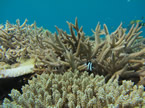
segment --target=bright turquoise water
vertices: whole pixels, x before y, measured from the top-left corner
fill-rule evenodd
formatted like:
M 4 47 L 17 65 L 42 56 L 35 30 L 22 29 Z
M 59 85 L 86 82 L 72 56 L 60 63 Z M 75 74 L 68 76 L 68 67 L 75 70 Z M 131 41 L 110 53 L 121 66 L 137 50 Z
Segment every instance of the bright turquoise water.
M 81 24 L 84 28 L 84 32 L 88 35 L 92 35 L 91 29 L 95 29 L 95 25 L 96 27 L 98 20 L 102 24 L 106 23 L 109 28 L 110 32 L 114 30 L 120 23 L 122 21 L 124 25 L 122 26 L 126 27 L 132 19 L 133 20 L 139 20 L 145 17 L 145 0 L 0 0 L 0 24 L 2 23 L 4 24 L 8 19 L 11 23 L 15 23 L 16 19 L 18 19 L 18 18 L 23 22 L 25 18 L 27 18 L 29 22 L 28 23 L 30 24 L 36 21 L 38 26 L 43 26 L 43 27 L 48 29 L 53 32 L 56 31 L 55 27 L 53 26 L 57 25 L 58 27 L 68 31 L 68 27 L 66 23 L 66 21 L 70 21 L 70 22 L 74 23 L 75 19 L 77 16 L 79 23 L 80 26 Z M 145 19 L 143 19 L 144 21 L 145 23 Z

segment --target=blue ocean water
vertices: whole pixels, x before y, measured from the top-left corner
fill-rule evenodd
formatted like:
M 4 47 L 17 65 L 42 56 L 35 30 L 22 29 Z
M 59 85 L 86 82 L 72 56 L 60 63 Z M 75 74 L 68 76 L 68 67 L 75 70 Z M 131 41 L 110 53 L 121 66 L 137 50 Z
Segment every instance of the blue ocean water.
M 56 25 L 60 28 L 69 32 L 67 23 L 65 22 L 68 21 L 74 23 L 76 17 L 77 17 L 79 22 L 79 26 L 81 26 L 82 25 L 87 36 L 88 35 L 92 35 L 92 33 L 91 29 L 95 29 L 96 24 L 97 26 L 98 20 L 102 25 L 102 27 L 105 22 L 106 23 L 108 27 L 110 32 L 116 29 L 116 28 L 122 21 L 124 27 L 127 27 L 130 21 L 133 20 L 140 20 L 142 19 L 144 23 L 145 21 L 145 0 L 0 0 L 0 24 L 4 24 L 8 19 L 11 23 L 15 23 L 16 19 L 20 19 L 21 23 L 22 22 L 27 18 L 29 22 L 27 23 L 31 24 L 35 21 L 37 22 L 37 26 L 42 26 L 47 29 L 48 29 L 53 32 L 55 32 L 56 31 L 55 26 Z M 145 32 L 145 30 L 143 27 L 143 31 Z M 144 32 L 143 35 L 145 34 Z

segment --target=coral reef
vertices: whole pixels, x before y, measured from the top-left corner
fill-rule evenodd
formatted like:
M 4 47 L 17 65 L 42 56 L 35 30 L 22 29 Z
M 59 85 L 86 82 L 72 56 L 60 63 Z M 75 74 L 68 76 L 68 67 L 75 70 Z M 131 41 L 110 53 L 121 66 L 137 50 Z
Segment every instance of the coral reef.
M 110 33 L 109 32 L 106 24 L 104 24 L 102 30 L 100 23 L 98 23 L 95 30 L 92 30 L 94 34 L 94 41 L 92 37 L 87 37 L 83 31 L 83 27 L 79 27 L 77 17 L 74 24 L 67 22 L 70 32 L 69 34 L 56 26 L 57 33 L 52 33 L 49 31 L 42 28 L 38 28 L 35 23 L 31 25 L 27 25 L 27 18 L 21 26 L 19 20 L 17 20 L 15 25 L 11 24 L 7 21 L 5 25 L 0 27 L 0 73 L 0 84 L 2 84 L 8 79 L 15 78 L 25 79 L 26 75 L 33 75 L 33 77 L 37 74 L 43 74 L 37 77 L 32 79 L 34 80 L 29 80 L 29 85 L 26 85 L 22 88 L 23 94 L 20 93 L 16 90 L 12 90 L 11 96 L 13 100 L 12 102 L 6 98 L 3 104 L 6 107 L 23 107 L 23 105 L 28 105 L 28 107 L 38 106 L 43 107 L 49 106 L 54 107 L 54 106 L 63 107 L 82 107 L 86 106 L 90 107 L 94 106 L 95 107 L 128 107 L 137 106 L 141 107 L 144 103 L 143 96 L 144 98 L 143 86 L 137 86 L 133 84 L 145 85 L 144 80 L 145 82 L 145 39 L 141 35 L 142 31 L 140 31 L 142 27 L 137 24 L 132 26 L 129 31 L 122 27 L 122 22 L 119 26 L 114 32 Z M 1 85 L 0 93 L 3 93 L 5 91 Z M 102 34 L 105 38 L 103 39 L 101 38 Z M 100 77 L 97 75 L 102 75 L 105 77 Z M 131 80 L 131 81 L 124 81 L 126 80 Z M 27 102 L 29 104 L 24 104 Z M 87 75 L 86 70 L 88 73 Z M 120 85 L 119 87 L 118 82 Z
M 144 76 L 145 72 L 143 68 L 145 64 L 145 48 L 143 43 L 144 39 L 141 40 L 142 36 L 139 35 L 143 32 L 140 30 L 142 26 L 136 25 L 132 25 L 131 29 L 127 33 L 125 28 L 122 27 L 122 22 L 119 26 L 114 32 L 110 34 L 106 25 L 101 29 L 100 23 L 97 24 L 95 31 L 93 31 L 95 39 L 94 41 L 90 40 L 86 37 L 82 27 L 79 28 L 77 18 L 76 19 L 74 24 L 67 22 L 70 30 L 70 34 L 68 34 L 64 31 L 56 27 L 58 34 L 55 33 L 53 34 L 50 32 L 37 27 L 35 23 L 31 25 L 26 25 L 27 19 L 21 26 L 19 20 L 15 21 L 18 23 L 16 25 L 12 25 L 8 22 L 6 23 L 5 28 L 1 26 L 0 33 L 0 42 L 2 46 L 1 49 L 1 62 L 5 62 L 6 64 L 10 64 L 18 63 L 24 59 L 36 59 L 35 63 L 35 67 L 34 72 L 43 72 L 47 71 L 51 72 L 60 73 L 70 70 L 74 71 L 76 69 L 80 71 L 87 71 L 91 73 L 102 75 L 106 76 L 106 81 L 112 77 L 116 77 L 118 75 L 123 79 L 127 79 L 134 78 L 139 79 L 140 76 Z M 106 35 L 104 40 L 101 39 L 101 35 Z
M 12 101 L 5 99 L 3 105 L 4 108 L 35 108 L 33 107 L 40 108 L 92 108 L 107 108 L 107 107 L 111 108 L 115 107 L 116 108 L 126 108 L 141 107 L 145 107 L 145 94 L 143 86 L 136 87 L 138 86 L 134 86 L 133 82 L 129 81 L 123 81 L 123 83 L 120 87 L 118 84 L 118 80 L 116 78 L 113 82 L 111 78 L 108 82 L 109 83 L 105 83 L 105 80 L 103 76 L 97 76 L 99 75 L 94 76 L 93 74 L 90 75 L 86 72 L 80 73 L 79 71 L 75 71 L 73 72 L 65 72 L 63 75 L 59 74 L 55 74 L 51 73 L 50 75 L 48 74 L 43 73 L 42 75 L 38 75 L 37 78 L 33 78 L 33 79 L 29 81 L 29 85 L 26 85 L 22 87 L 22 94 L 18 91 L 13 89 L 10 95 L 12 97 Z

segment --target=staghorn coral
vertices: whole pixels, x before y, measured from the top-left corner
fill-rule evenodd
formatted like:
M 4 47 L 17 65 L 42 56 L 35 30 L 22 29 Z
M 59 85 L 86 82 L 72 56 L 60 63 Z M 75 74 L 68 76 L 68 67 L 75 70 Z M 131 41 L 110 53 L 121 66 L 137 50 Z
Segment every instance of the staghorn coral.
M 31 44 L 32 38 L 39 36 L 37 35 L 42 35 L 43 33 L 43 28 L 40 28 L 36 27 L 36 21 L 35 23 L 30 25 L 26 24 L 28 20 L 26 19 L 22 25 L 20 25 L 20 20 L 16 20 L 16 24 L 11 24 L 7 21 L 5 25 L 0 28 L 0 42 L 1 48 L 0 52 L 1 52 L 0 56 L 1 60 L 0 61 L 6 62 L 10 64 L 14 64 L 13 63 L 17 62 L 22 59 L 26 59 L 31 58 L 28 56 L 30 56 L 28 52 L 29 47 L 31 47 Z M 13 62 L 11 63 L 10 61 L 12 61 Z M 11 60 L 12 59 L 13 59 L 13 61 Z
M 142 31 L 140 32 L 141 27 L 138 28 L 138 23 L 135 28 L 134 25 L 132 27 L 128 33 L 124 32 L 127 30 L 123 28 L 122 27 L 122 22 L 117 29 L 117 30 L 110 34 L 109 33 L 109 32 L 106 25 L 104 23 L 104 30 L 106 37 L 105 41 L 103 42 L 102 43 L 103 45 L 100 52 L 99 51 L 96 51 L 97 57 L 97 62 L 99 67 L 103 67 L 98 69 L 103 69 L 103 71 L 104 72 L 98 71 L 102 73 L 100 74 L 107 75 L 106 78 L 111 76 L 114 77 L 117 75 L 121 75 L 119 76 L 125 78 L 125 76 L 128 76 L 127 80 L 129 77 L 134 77 L 134 78 L 139 76 L 139 72 L 136 72 L 144 65 L 145 49 L 143 43 L 135 43 L 135 42 L 141 36 L 139 36 L 142 32 Z M 101 41 L 100 43 L 97 41 L 100 40 L 98 32 L 100 31 L 100 25 L 97 25 L 95 32 L 94 31 L 96 38 L 95 40 L 101 45 Z M 97 45 L 97 43 L 95 47 L 99 46 Z M 98 50 L 100 48 L 96 49 Z M 135 50 L 136 48 L 138 50 Z M 134 50 L 132 50 L 133 48 Z
M 34 57 L 30 57 L 31 54 L 27 51 L 30 50 L 31 44 L 31 38 L 37 37 L 35 36 L 37 35 L 41 35 L 43 32 L 42 28 L 40 28 L 36 27 L 36 23 L 29 25 L 25 24 L 27 23 L 27 19 L 26 19 L 23 24 L 20 25 L 20 21 L 18 20 L 17 20 L 15 25 L 13 24 L 11 24 L 7 21 L 5 25 L 0 27 L 0 46 L 1 44 L 0 51 L 0 64 L 2 64 L 0 68 L 0 76 L 3 77 L 16 77 L 31 73 L 35 72 L 29 69 L 34 68 L 35 58 Z M 27 62 L 30 61 L 32 61 L 28 64 L 32 66 L 24 66 L 27 68 L 24 68 L 23 64 L 29 63 Z M 27 63 L 24 63 L 25 62 Z
M 27 18 L 24 23 L 21 25 L 20 26 L 20 22 L 19 20 L 15 21 L 18 23 L 15 25 L 10 24 L 8 21 L 7 21 L 5 25 L 6 26 L 2 26 L 4 27 L 0 29 L 0 43 L 2 47 L 1 50 L 2 50 L 1 53 L 1 61 L 8 62 L 6 63 L 13 64 L 11 63 L 16 62 L 16 58 L 17 58 L 23 55 L 24 57 L 26 54 L 26 46 L 27 48 L 26 44 L 28 41 L 28 35 L 25 34 L 27 34 L 26 30 L 26 26 Z
M 51 72 L 62 73 L 68 70 L 72 70 L 73 71 L 76 69 L 80 71 L 82 71 L 86 70 L 91 73 L 102 75 L 106 76 L 106 81 L 112 77 L 114 78 L 118 75 L 119 75 L 121 79 L 129 79 L 131 78 L 139 80 L 139 76 L 145 74 L 144 68 L 142 71 L 142 67 L 144 66 L 145 60 L 144 61 L 145 55 L 145 50 L 144 46 L 143 41 L 140 40 L 142 36 L 139 35 L 143 32 L 139 30 L 142 28 L 137 24 L 136 26 L 132 26 L 129 32 L 126 32 L 126 29 L 122 27 L 122 22 L 119 26 L 114 32 L 110 34 L 106 25 L 104 24 L 102 31 L 100 23 L 97 24 L 95 31 L 93 31 L 95 37 L 95 41 L 90 41 L 89 38 L 90 37 L 86 38 L 82 27 L 79 28 L 77 18 L 76 19 L 75 24 L 74 24 L 67 22 L 69 26 L 70 32 L 70 34 L 68 34 L 64 31 L 63 30 L 56 27 L 58 34 L 55 33 L 53 34 L 47 31 L 44 32 L 43 39 L 41 38 L 43 37 L 37 37 L 37 45 L 41 47 L 41 49 L 35 46 L 34 46 L 30 52 L 37 55 L 35 55 L 37 59 L 36 66 L 36 70 L 39 71 L 47 71 Z M 105 39 L 103 40 L 101 39 L 101 35 L 105 35 Z M 33 40 L 34 44 L 36 44 L 35 40 L 34 42 Z
M 14 89 L 12 90 L 10 95 L 12 99 L 12 101 L 5 99 L 3 105 L 1 105 L 5 108 L 35 108 L 33 107 L 40 108 L 57 108 L 55 107 L 62 108 L 105 108 L 109 107 L 110 108 L 114 107 L 123 108 L 144 107 L 145 107 L 145 94 L 143 86 L 137 86 L 132 83 L 134 82 L 128 81 L 123 81 L 123 84 L 119 86 L 118 84 L 118 80 L 116 78 L 113 82 L 111 78 L 106 84 L 104 78 L 105 77 L 92 74 L 90 75 L 86 72 L 80 73 L 79 71 L 76 71 L 72 72 L 65 72 L 63 75 L 59 74 L 47 74 L 43 73 L 42 75 L 38 75 L 37 78 L 33 78 L 32 80 L 29 80 L 29 85 L 26 85 L 22 87 L 22 94 L 18 91 Z

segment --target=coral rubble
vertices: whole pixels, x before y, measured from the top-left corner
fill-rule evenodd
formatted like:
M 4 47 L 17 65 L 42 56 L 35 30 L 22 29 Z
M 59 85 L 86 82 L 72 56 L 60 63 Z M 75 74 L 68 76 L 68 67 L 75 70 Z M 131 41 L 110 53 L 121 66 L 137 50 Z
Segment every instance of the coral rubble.
M 29 81 L 29 85 L 26 85 L 22 87 L 23 94 L 22 92 L 22 94 L 18 91 L 13 89 L 10 95 L 12 97 L 12 101 L 5 99 L 3 105 L 4 108 L 35 108 L 33 107 L 42 108 L 93 108 L 126 108 L 141 107 L 145 106 L 145 94 L 143 86 L 136 87 L 138 86 L 134 86 L 133 82 L 129 81 L 123 81 L 123 83 L 120 87 L 118 84 L 118 80 L 117 79 L 112 82 L 112 80 L 109 80 L 106 84 L 103 76 L 97 76 L 99 75 L 94 76 L 93 74 L 89 75 L 87 72 L 79 73 L 79 71 L 75 71 L 73 72 L 65 72 L 63 75 L 59 74 L 55 74 L 51 73 L 50 75 L 48 74 L 43 73 L 42 75 L 38 75 L 37 78 L 33 78 L 33 79 Z

